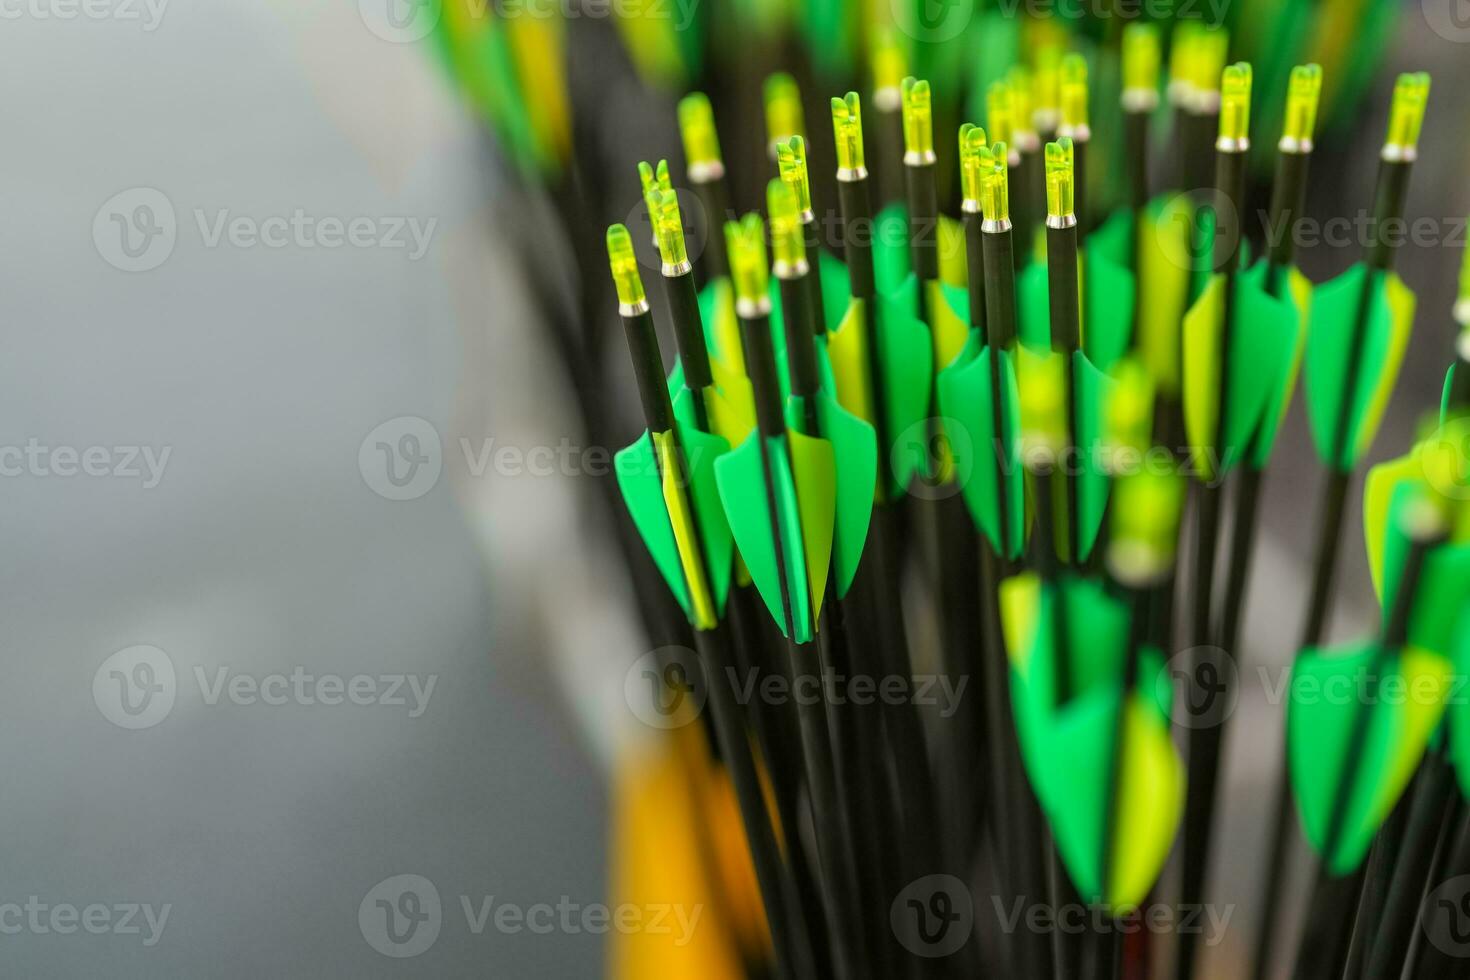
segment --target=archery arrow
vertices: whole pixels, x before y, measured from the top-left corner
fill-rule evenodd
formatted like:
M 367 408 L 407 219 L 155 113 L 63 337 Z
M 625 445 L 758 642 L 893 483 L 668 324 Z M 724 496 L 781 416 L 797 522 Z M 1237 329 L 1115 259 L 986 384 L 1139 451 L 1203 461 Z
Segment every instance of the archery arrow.
M 1348 951 L 1349 917 L 1356 908 L 1363 881 L 1362 862 L 1377 830 L 1410 781 L 1443 710 L 1452 669 L 1448 658 L 1419 642 L 1438 644 L 1424 617 L 1437 609 L 1436 595 L 1448 578 L 1426 562 L 1446 531 L 1440 513 L 1425 498 L 1402 497 L 1393 522 L 1395 549 L 1402 557 L 1385 589 L 1387 614 L 1378 641 L 1335 649 L 1304 650 L 1293 667 L 1287 723 L 1290 771 L 1303 827 L 1321 863 L 1306 927 L 1298 950 L 1296 977 L 1339 977 Z M 1414 694 L 1404 699 L 1383 693 L 1391 682 Z
M 652 319 L 626 227 L 615 225 L 608 230 L 608 253 L 648 430 L 615 458 L 618 481 L 631 516 L 656 564 L 692 625 L 705 674 L 716 731 L 739 801 L 768 918 L 778 970 L 790 980 L 808 975 L 813 960 L 802 915 L 765 805 L 755 761 L 733 691 L 722 682 L 730 659 L 729 638 L 720 621 L 729 587 L 733 550 L 730 530 L 717 506 L 715 460 L 729 449 L 724 439 L 678 423 L 668 395 Z
M 719 495 L 735 541 L 767 608 L 788 642 L 793 678 L 799 683 L 816 675 L 821 664 L 816 639 L 831 566 L 838 501 L 834 444 L 789 427 L 783 412 L 771 339 L 769 286 L 763 223 L 755 214 L 725 227 L 744 344 L 746 368 L 755 394 L 757 426 L 740 446 L 715 462 Z M 839 977 L 854 976 L 852 924 L 840 912 L 846 885 L 841 850 L 844 841 L 829 739 L 821 699 L 797 697 L 802 740 L 826 901 L 824 905 L 833 944 L 834 966 Z
M 1314 445 L 1329 475 L 1320 516 L 1309 602 L 1299 649 L 1319 646 L 1327 622 L 1340 543 L 1343 512 L 1356 463 L 1371 441 L 1395 381 L 1413 319 L 1414 296 L 1393 271 L 1394 241 L 1383 232 L 1386 223 L 1401 220 L 1429 88 L 1429 77 L 1422 74 L 1404 74 L 1397 79 L 1387 138 L 1381 152 L 1374 211 L 1363 261 L 1314 291 L 1310 310 L 1304 368 L 1308 417 Z M 1286 865 L 1290 814 L 1287 773 L 1283 770 L 1278 778 L 1266 869 L 1266 892 L 1262 910 L 1274 914 L 1280 895 L 1280 868 Z M 1259 977 L 1268 969 L 1275 931 L 1272 917 L 1257 940 L 1255 970 Z

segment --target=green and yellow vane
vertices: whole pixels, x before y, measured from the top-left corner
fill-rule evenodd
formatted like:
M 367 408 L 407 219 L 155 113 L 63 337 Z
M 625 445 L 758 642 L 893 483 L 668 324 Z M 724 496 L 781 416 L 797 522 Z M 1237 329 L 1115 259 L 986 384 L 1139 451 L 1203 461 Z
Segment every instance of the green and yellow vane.
M 1014 284 L 1011 271 L 1008 178 L 1005 144 L 987 145 L 985 130 L 966 123 L 958 132 L 963 204 L 968 228 L 967 246 L 983 252 L 984 307 L 972 312 L 970 332 L 963 350 L 937 378 L 939 408 L 952 431 L 947 434 L 966 504 L 976 524 L 998 554 L 1011 560 L 1020 556 L 1024 542 L 1025 516 L 1024 474 L 1021 461 L 1021 411 L 1016 369 Z
M 1139 905 L 1157 880 L 1178 833 L 1185 793 L 1185 771 L 1170 735 L 1170 686 L 1155 682 L 1163 672 L 1164 654 L 1144 641 L 1146 619 L 1140 597 L 1172 560 L 1185 484 L 1176 474 L 1137 473 L 1119 482 L 1108 567 L 1129 597 L 1125 599 L 1096 579 L 1066 576 L 1045 586 L 1032 572 L 1017 576 L 1002 584 L 1002 600 L 1007 647 L 1011 654 L 1012 699 L 1023 759 L 1065 865 L 1081 896 L 1121 914 Z
M 1091 141 L 1087 110 L 1088 96 L 1086 61 L 1079 55 L 1068 55 L 1060 64 L 1060 135 L 1072 141 L 1075 173 L 1073 183 L 1079 240 L 1084 244 L 1079 257 L 1078 281 L 1081 300 L 1081 346 L 1097 369 L 1107 371 L 1129 348 L 1135 312 L 1136 280 L 1127 264 L 1120 263 L 1107 249 L 1088 249 L 1088 229 L 1083 223 L 1086 214 L 1084 193 L 1086 188 L 1085 151 Z M 1022 341 L 1035 348 L 1047 347 L 1050 323 L 1048 270 L 1044 261 L 1029 264 L 1021 273 L 1018 282 Z
M 732 576 L 734 552 L 730 529 L 722 512 L 715 479 L 715 461 L 729 451 L 729 443 L 719 435 L 704 432 L 690 422 L 681 421 L 671 403 L 660 400 L 650 413 L 650 429 L 614 456 L 616 477 L 628 511 L 653 561 L 691 623 L 697 630 L 713 630 L 722 618 Z M 608 232 L 607 244 L 620 304 L 629 332 L 651 330 L 647 302 L 628 230 L 616 224 Z M 661 365 L 642 365 L 662 378 Z M 646 353 L 646 345 L 640 337 L 634 353 Z M 681 396 L 688 398 L 688 388 L 681 388 Z
M 840 496 L 837 485 L 838 464 L 833 442 L 811 436 L 789 426 L 782 406 L 769 322 L 771 307 L 764 224 L 757 215 L 747 215 L 743 221 L 726 225 L 727 244 L 745 343 L 746 365 L 755 395 L 757 426 L 739 447 L 719 458 L 714 467 L 719 494 L 731 532 L 761 596 L 784 635 L 799 645 L 814 640 L 834 551 L 834 534 L 844 538 L 836 550 L 838 587 L 850 583 L 867 532 L 867 520 L 844 519 L 859 496 L 870 515 L 875 476 L 869 474 L 866 484 L 846 482 Z
M 566 162 L 571 148 L 571 109 L 565 74 L 562 69 L 565 26 L 552 4 L 531 0 L 528 16 L 501 18 L 477 0 L 436 0 L 422 9 L 419 15 L 432 21 L 432 40 L 450 73 L 461 83 L 472 106 L 485 117 L 526 179 L 557 174 Z
M 1332 877 L 1352 872 L 1362 862 L 1378 829 L 1405 790 L 1441 718 L 1452 682 L 1451 643 L 1467 591 L 1470 548 L 1443 546 L 1444 516 L 1431 500 L 1410 486 L 1394 501 L 1385 545 L 1384 625 L 1377 640 L 1303 651 L 1293 668 L 1288 707 L 1288 759 L 1295 798 L 1306 836 Z
M 823 278 L 825 311 L 840 313 L 840 320 L 828 331 L 826 344 L 838 399 L 843 408 L 874 426 L 883 461 L 892 463 L 880 468 L 888 477 L 879 481 L 879 502 L 902 496 L 922 462 L 912 454 L 892 454 L 895 437 L 920 425 L 927 416 L 932 382 L 929 327 L 907 308 L 883 296 L 877 288 L 870 180 L 865 161 L 861 108 L 857 92 L 849 92 L 845 98 L 832 100 L 833 123 L 838 167 L 836 177 L 843 227 L 846 283 Z
M 1265 286 L 1266 265 L 1257 264 L 1256 275 L 1238 274 L 1238 247 L 1226 240 L 1241 233 L 1240 221 L 1233 215 L 1212 222 L 1217 238 L 1217 269 L 1183 319 L 1183 356 L 1184 420 L 1195 469 L 1203 480 L 1215 480 L 1243 458 L 1248 447 L 1270 446 L 1283 411 L 1284 394 L 1290 387 L 1302 328 L 1301 311 L 1293 297 L 1274 295 Z M 1219 204 L 1239 211 L 1250 143 L 1249 127 L 1252 74 L 1249 65 L 1236 64 L 1224 70 L 1217 158 L 1222 184 Z
M 1429 91 L 1429 76 L 1420 73 L 1400 75 L 1395 90 L 1387 138 L 1382 150 L 1372 233 L 1364 259 L 1313 292 L 1304 369 L 1308 417 L 1315 448 L 1331 471 L 1349 472 L 1371 444 L 1392 390 L 1406 348 L 1414 316 L 1415 296 L 1392 269 L 1393 245 L 1383 226 L 1401 217 Z

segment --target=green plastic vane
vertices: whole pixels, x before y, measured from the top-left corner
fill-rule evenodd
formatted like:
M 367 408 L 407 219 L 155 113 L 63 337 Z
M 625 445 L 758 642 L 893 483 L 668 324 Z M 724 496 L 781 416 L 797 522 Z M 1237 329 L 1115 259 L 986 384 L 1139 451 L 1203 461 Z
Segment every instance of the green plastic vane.
M 1153 683 L 1163 670 L 1163 655 L 1149 646 L 1140 651 L 1140 684 L 1124 698 L 1122 675 L 1127 650 L 1128 610 L 1124 603 L 1107 595 L 1100 582 L 1067 581 L 1059 591 L 1037 589 L 1024 581 L 1003 591 L 1008 641 L 1026 650 L 1012 671 L 1012 698 L 1025 768 L 1053 830 L 1061 857 L 1080 894 L 1123 913 L 1140 903 L 1156 881 L 1174 841 L 1183 811 L 1185 772 L 1170 735 L 1168 711 L 1169 685 Z M 1065 602 L 1066 651 L 1075 693 L 1067 702 L 1057 705 L 1054 672 L 1056 658 L 1053 602 Z M 1124 757 L 1119 760 L 1118 817 L 1112 841 L 1103 843 L 1110 795 L 1108 781 L 1123 704 Z M 1104 864 L 1112 867 L 1111 881 L 1102 882 Z
M 1392 510 L 1416 494 L 1430 500 L 1445 517 L 1450 530 L 1449 539 L 1454 544 L 1470 542 L 1470 420 L 1462 417 L 1445 421 L 1403 456 L 1374 466 L 1368 472 L 1364 485 L 1364 537 L 1375 590 L 1384 603 L 1384 569 Z
M 1452 683 L 1452 665 L 1446 657 L 1412 647 L 1396 652 L 1371 642 L 1336 648 L 1304 650 L 1293 667 L 1287 720 L 1289 769 L 1299 813 L 1307 837 L 1330 875 L 1343 876 L 1360 865 L 1377 831 L 1405 789 L 1444 710 L 1444 701 Z M 1371 712 L 1367 737 L 1357 757 L 1348 759 L 1359 712 Z M 1345 812 L 1334 843 L 1326 840 L 1343 781 L 1348 781 Z M 1369 677 L 1377 677 L 1379 695 L 1364 703 L 1360 688 Z
M 878 462 L 876 437 L 872 426 L 843 408 L 836 399 L 825 390 L 815 395 L 819 424 L 824 437 L 831 444 L 835 467 L 835 543 L 831 546 L 835 561 L 837 598 L 844 598 L 856 573 L 866 542 L 874 501 L 872 490 L 876 483 Z M 802 429 L 803 407 L 799 399 L 789 398 L 786 405 L 787 426 L 798 432 Z
M 937 379 L 939 408 L 946 421 L 949 442 L 965 500 L 974 521 L 998 553 L 1011 559 L 1020 555 L 1023 546 L 1025 505 L 1023 471 L 1020 455 L 1020 405 L 1013 353 L 983 346 L 977 334 L 961 355 Z M 1003 492 L 1008 505 L 1003 528 L 1000 501 Z M 1000 387 L 998 400 L 995 384 L 998 375 Z M 994 408 L 998 403 L 1001 415 L 997 419 Z
M 734 540 L 758 590 L 784 635 L 801 644 L 813 639 L 825 589 L 832 548 L 836 510 L 836 467 L 832 444 L 788 429 L 785 434 L 766 438 L 754 430 L 738 448 L 720 457 L 714 466 L 718 491 Z M 765 479 L 768 468 L 775 508 L 773 516 Z
M 1470 598 L 1470 544 L 1454 543 L 1434 547 L 1424 559 L 1409 621 L 1408 644 L 1428 652 L 1449 655 L 1460 616 Z M 1400 585 L 1400 573 L 1410 546 L 1400 515 L 1426 499 L 1441 506 L 1448 504 L 1426 483 L 1406 480 L 1392 490 L 1384 539 L 1378 551 L 1379 570 L 1375 578 L 1383 607 L 1390 610 Z M 1421 466 L 1426 456 L 1420 454 Z
M 880 293 L 891 294 L 912 274 L 907 209 L 903 204 L 893 203 L 884 207 L 873 220 L 873 257 L 875 269 L 875 282 Z M 946 216 L 940 216 L 938 241 L 940 281 L 956 289 L 963 290 L 967 287 L 968 275 L 963 225 Z
M 1455 767 L 1463 796 L 1470 799 L 1470 698 L 1460 697 L 1450 697 L 1451 704 L 1447 710 L 1449 726 L 1449 744 L 1452 761 Z M 1461 616 L 1452 653 L 1452 662 L 1457 676 L 1462 677 L 1470 670 L 1470 617 Z
M 1104 253 L 1090 251 L 1083 257 L 1079 257 L 1079 287 L 1081 298 L 1081 327 L 1082 349 L 1098 370 L 1107 371 L 1127 351 L 1131 338 L 1136 295 L 1134 274 Z M 1020 340 L 1029 346 L 1037 349 L 1050 346 L 1049 282 L 1045 262 L 1028 265 L 1017 278 L 1017 294 Z
M 866 318 L 873 314 L 862 300 L 851 301 L 840 324 L 829 333 L 827 347 L 838 400 L 845 409 L 869 423 L 876 423 L 870 365 L 876 365 L 884 410 L 886 431 L 892 440 L 920 425 L 928 415 L 933 380 L 930 329 L 902 308 L 881 296 L 874 299 L 878 307 L 875 331 L 879 351 L 871 359 L 867 347 Z M 889 482 L 887 496 L 893 498 L 903 494 L 914 478 L 923 472 L 924 460 L 914 453 L 892 453 L 893 445 L 882 447 L 882 470 Z
M 1258 469 L 1264 468 L 1268 461 L 1281 425 L 1284 421 L 1294 393 L 1306 347 L 1307 332 L 1313 288 L 1311 282 L 1293 265 L 1287 271 L 1287 284 L 1286 295 L 1295 307 L 1298 327 L 1289 368 L 1285 375 L 1272 390 L 1270 401 L 1252 438 L 1247 464 Z M 1264 288 L 1267 264 L 1263 261 L 1257 263 L 1244 273 L 1242 277 Z
M 1162 394 L 1171 399 L 1179 397 L 1181 373 L 1180 323 L 1188 302 L 1190 273 L 1188 262 L 1191 222 L 1175 199 L 1152 200 L 1146 213 L 1151 227 L 1140 237 L 1138 295 L 1145 298 L 1139 312 L 1137 345 Z
M 1297 307 L 1291 299 L 1277 299 L 1261 288 L 1259 280 L 1243 275 L 1235 278 L 1235 314 L 1230 331 L 1224 331 L 1226 276 L 1212 275 L 1206 288 L 1184 317 L 1182 370 L 1185 425 L 1196 472 L 1207 481 L 1228 470 L 1242 458 L 1251 440 L 1263 427 L 1274 431 L 1276 397 L 1288 386 L 1301 328 Z M 1228 377 L 1224 419 L 1220 419 L 1221 371 Z M 1230 351 L 1222 352 L 1224 334 L 1229 334 Z
M 1360 262 L 1336 278 L 1317 287 L 1313 294 L 1304 368 L 1307 411 L 1315 448 L 1325 464 L 1339 471 L 1350 470 L 1370 445 L 1390 397 L 1410 334 L 1415 306 L 1414 295 L 1395 273 L 1374 272 Z M 1355 323 L 1368 276 L 1374 277 L 1368 285 L 1368 309 L 1358 362 L 1360 366 L 1356 385 L 1348 392 L 1348 375 Z M 1334 444 L 1340 419 L 1346 417 L 1347 429 L 1341 450 L 1334 458 Z
M 716 483 L 716 461 L 728 453 L 729 445 L 722 437 L 702 432 L 693 426 L 676 423 L 689 470 L 688 487 L 680 484 L 672 431 L 647 433 L 615 455 L 615 475 L 632 520 L 660 572 L 692 624 L 700 630 L 713 628 L 723 613 L 731 579 L 733 546 L 730 528 L 721 509 Z

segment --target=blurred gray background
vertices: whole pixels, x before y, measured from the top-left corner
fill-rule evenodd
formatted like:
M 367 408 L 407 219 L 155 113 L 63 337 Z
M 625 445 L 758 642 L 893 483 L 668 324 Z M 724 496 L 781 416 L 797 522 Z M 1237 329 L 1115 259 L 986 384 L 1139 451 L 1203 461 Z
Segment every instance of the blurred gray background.
M 1 690 L 0 974 L 33 977 L 592 977 L 602 972 L 599 936 L 472 933 L 459 902 L 604 902 L 606 799 L 596 719 L 615 709 L 622 692 L 586 677 L 615 677 L 637 649 L 621 575 L 577 547 L 582 500 L 572 478 L 476 471 L 465 455 L 577 439 L 554 371 L 505 262 L 510 235 L 495 226 L 481 134 L 422 51 L 375 36 L 353 2 L 103 3 L 87 15 L 59 0 L 6 8 L 0 51 L 5 334 L 0 370 L 0 448 L 35 446 L 32 459 L 2 454 L 0 572 L 10 681 Z M 1318 473 L 1296 408 L 1273 469 L 1246 653 L 1250 663 L 1283 663 L 1295 632 Z M 1231 794 L 1219 856 L 1218 899 L 1241 906 L 1210 975 L 1229 976 L 1249 934 L 1265 794 L 1281 731 L 1252 671 L 1229 748 Z M 1467 48 L 1435 33 L 1409 4 L 1392 67 L 1432 69 L 1436 85 L 1410 212 L 1450 219 L 1465 214 Z M 1422 297 L 1416 339 L 1374 459 L 1398 454 L 1437 393 L 1449 350 L 1454 249 L 1409 249 L 1403 275 Z M 410 873 L 431 881 L 444 909 L 434 946 L 410 961 L 380 956 L 358 922 L 359 907 L 382 880 Z M 294 673 L 369 681 L 380 694 L 400 675 L 435 684 L 424 705 L 284 703 L 211 692 L 221 676 L 256 682 Z M 1336 636 L 1373 624 L 1374 614 L 1355 516 L 1349 525 Z M 1368 153 L 1324 164 L 1313 211 L 1369 200 L 1373 164 Z M 107 906 L 106 932 L 52 930 L 49 908 Z M 132 904 L 170 908 L 158 942 L 113 928 Z M 1321 249 L 1302 258 L 1316 279 L 1342 271 L 1354 256 Z M 1381 138 L 1387 79 L 1364 118 L 1365 147 Z M 162 467 L 155 482 L 128 452 L 146 446 Z M 397 219 L 425 233 L 422 255 Z

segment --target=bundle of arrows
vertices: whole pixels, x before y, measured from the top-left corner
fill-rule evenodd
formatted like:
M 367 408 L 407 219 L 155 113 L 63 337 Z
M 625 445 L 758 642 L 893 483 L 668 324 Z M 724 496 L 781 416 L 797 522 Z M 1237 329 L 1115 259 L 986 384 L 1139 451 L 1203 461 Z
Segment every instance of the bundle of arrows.
M 1123 30 L 1114 90 L 1094 93 L 1086 56 L 1060 51 L 988 84 L 982 122 L 939 133 L 936 94 L 888 47 L 876 59 L 874 95 L 831 98 L 832 169 L 816 172 L 796 81 L 778 73 L 764 83 L 765 213 L 738 214 L 710 99 L 693 92 L 677 105 L 684 157 L 626 174 L 649 220 L 606 229 L 605 247 L 646 431 L 616 455 L 616 485 L 638 538 L 645 606 L 662 618 L 657 633 L 693 652 L 658 676 L 705 706 L 678 735 L 727 795 L 732 820 L 694 830 L 717 850 L 714 888 L 734 960 L 700 975 L 854 979 L 1207 977 L 1204 930 L 1183 925 L 1213 901 L 1209 870 L 1234 853 L 1264 856 L 1255 959 L 1220 972 L 1310 978 L 1470 977 L 1470 719 L 1454 679 L 1470 668 L 1470 464 L 1470 260 L 1461 281 L 1460 335 L 1438 413 L 1408 455 L 1371 469 L 1362 481 L 1366 553 L 1382 608 L 1374 637 L 1326 646 L 1348 504 L 1407 347 L 1416 298 L 1396 272 L 1393 225 L 1403 221 L 1430 84 L 1422 73 L 1396 79 L 1361 260 L 1315 286 L 1295 266 L 1324 70 L 1301 64 L 1260 92 L 1249 63 L 1226 64 L 1225 33 L 1183 25 L 1172 36 L 1166 88 L 1158 28 L 1137 22 Z M 1222 764 L 1238 662 L 1266 470 L 1298 377 L 1323 483 L 1273 796 L 1253 817 L 1265 844 L 1243 849 L 1221 835 Z M 1285 868 L 1309 856 L 1314 875 L 1301 909 L 1283 887 Z M 624 963 L 630 977 L 685 976 L 650 953 Z M 1095 140 L 1088 109 L 1105 101 L 1120 129 Z M 1263 227 L 1250 227 L 1250 188 L 1270 190 Z M 1252 132 L 1252 100 L 1280 123 L 1267 135 Z M 1111 214 L 1095 203 L 1101 183 L 1119 188 Z M 657 841 L 635 853 L 659 862 Z

